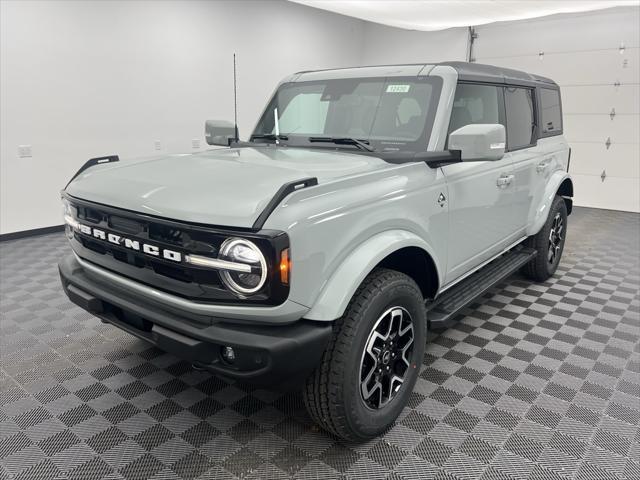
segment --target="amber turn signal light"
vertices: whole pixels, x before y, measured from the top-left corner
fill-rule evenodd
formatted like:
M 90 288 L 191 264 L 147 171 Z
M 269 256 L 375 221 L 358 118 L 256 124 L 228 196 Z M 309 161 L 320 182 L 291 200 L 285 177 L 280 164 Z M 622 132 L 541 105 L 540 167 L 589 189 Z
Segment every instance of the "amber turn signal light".
M 280 279 L 282 284 L 288 285 L 289 281 L 291 266 L 291 261 L 289 255 L 289 248 L 282 250 L 281 254 L 280 263 L 279 270 L 280 268 Z

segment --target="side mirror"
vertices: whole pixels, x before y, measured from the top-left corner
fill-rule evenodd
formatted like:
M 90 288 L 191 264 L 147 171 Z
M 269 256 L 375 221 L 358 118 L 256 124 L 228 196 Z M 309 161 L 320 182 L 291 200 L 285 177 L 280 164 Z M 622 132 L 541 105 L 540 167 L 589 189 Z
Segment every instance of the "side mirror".
M 234 124 L 230 122 L 221 120 L 207 120 L 205 123 L 205 136 L 207 144 L 211 145 L 226 146 L 230 146 L 231 142 L 236 139 Z
M 469 124 L 456 130 L 449 135 L 448 146 L 449 150 L 460 150 L 462 161 L 494 161 L 499 160 L 504 156 L 505 150 L 506 137 L 505 126 L 498 124 Z

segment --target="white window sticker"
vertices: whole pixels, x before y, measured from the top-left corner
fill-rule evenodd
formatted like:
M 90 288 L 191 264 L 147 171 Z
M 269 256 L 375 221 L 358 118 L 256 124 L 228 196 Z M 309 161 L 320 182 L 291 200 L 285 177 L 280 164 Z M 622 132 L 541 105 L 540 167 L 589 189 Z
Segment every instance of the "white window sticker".
M 410 85 L 392 84 L 391 84 L 387 86 L 386 92 L 389 93 L 406 93 L 410 90 Z

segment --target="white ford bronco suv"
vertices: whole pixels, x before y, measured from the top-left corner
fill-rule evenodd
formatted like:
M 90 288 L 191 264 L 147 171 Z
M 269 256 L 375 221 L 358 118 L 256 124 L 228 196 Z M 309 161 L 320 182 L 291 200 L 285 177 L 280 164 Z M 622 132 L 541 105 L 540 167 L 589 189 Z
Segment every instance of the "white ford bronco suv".
M 574 186 L 567 172 L 570 150 L 563 136 L 560 89 L 552 80 L 518 71 L 471 63 L 452 62 L 299 72 L 285 79 L 277 88 L 248 141 L 238 141 L 237 127 L 228 122 L 208 121 L 205 126 L 207 143 L 224 147 L 193 154 L 120 161 L 116 155 L 92 159 L 83 166 L 62 192 L 66 230 L 72 251 L 58 264 L 64 290 L 73 302 L 107 322 L 220 376 L 272 384 L 298 378 L 304 382 L 303 397 L 311 417 L 329 432 L 352 441 L 371 438 L 388 428 L 406 405 L 422 365 L 428 330 L 443 329 L 458 317 L 462 308 L 518 269 L 535 281 L 543 281 L 555 273 L 563 251 Z

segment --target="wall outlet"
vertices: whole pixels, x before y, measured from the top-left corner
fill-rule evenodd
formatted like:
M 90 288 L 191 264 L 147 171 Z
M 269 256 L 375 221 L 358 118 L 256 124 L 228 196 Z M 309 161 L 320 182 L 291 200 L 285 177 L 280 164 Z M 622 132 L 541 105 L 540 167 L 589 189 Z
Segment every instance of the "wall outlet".
M 192 148 L 195 149 L 199 149 L 200 147 L 200 139 L 192 139 Z
M 161 141 L 159 140 L 155 140 L 154 143 L 154 147 L 156 151 L 158 151 L 162 149 Z
M 18 148 L 18 157 L 21 158 L 31 158 L 32 156 L 32 146 L 30 145 L 19 145 Z

